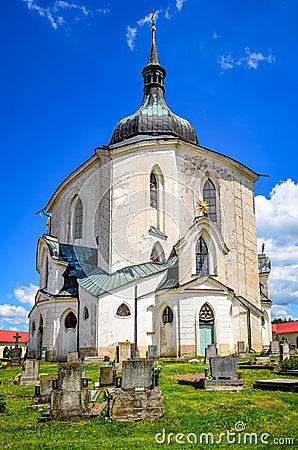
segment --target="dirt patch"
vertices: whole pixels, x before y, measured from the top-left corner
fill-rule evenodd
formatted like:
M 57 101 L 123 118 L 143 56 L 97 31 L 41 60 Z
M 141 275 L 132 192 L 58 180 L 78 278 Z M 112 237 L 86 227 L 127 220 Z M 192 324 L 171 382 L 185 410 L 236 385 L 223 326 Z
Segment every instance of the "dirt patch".
M 179 380 L 191 381 L 195 381 L 198 379 L 203 378 L 205 377 L 204 373 L 191 374 L 189 373 L 187 374 L 178 374 L 169 376 L 169 378 Z
M 280 404 L 280 402 L 276 401 L 258 401 L 254 404 L 257 406 L 266 407 L 278 407 Z

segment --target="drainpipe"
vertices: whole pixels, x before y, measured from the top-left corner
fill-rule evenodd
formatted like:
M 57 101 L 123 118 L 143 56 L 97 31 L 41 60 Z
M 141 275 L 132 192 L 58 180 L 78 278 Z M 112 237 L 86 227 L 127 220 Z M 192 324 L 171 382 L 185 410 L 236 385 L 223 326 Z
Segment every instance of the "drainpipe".
M 80 304 L 79 289 L 78 282 L 77 284 L 77 320 L 77 348 L 78 358 L 80 358 Z
M 138 333 L 137 318 L 138 313 L 137 306 L 137 286 L 135 286 L 134 291 L 134 334 L 135 350 L 137 350 L 137 331 Z

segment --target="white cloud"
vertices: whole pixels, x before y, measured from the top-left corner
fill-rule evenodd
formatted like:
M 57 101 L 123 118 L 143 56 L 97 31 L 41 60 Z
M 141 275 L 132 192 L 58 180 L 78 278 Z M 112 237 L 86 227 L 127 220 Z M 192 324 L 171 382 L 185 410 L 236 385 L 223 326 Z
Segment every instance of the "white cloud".
M 111 11 L 108 8 L 104 7 L 93 10 L 86 7 L 82 1 L 77 1 L 57 0 L 53 1 L 43 2 L 43 6 L 41 6 L 41 0 L 23 0 L 26 4 L 29 10 L 37 12 L 41 17 L 47 18 L 53 28 L 56 29 L 61 26 L 72 20 L 78 20 L 82 18 L 86 18 L 93 14 L 100 13 L 105 15 Z
M 129 26 L 128 25 L 126 35 L 127 43 L 130 49 L 133 50 L 134 48 L 134 43 L 137 33 L 137 28 L 133 28 Z
M 244 50 L 247 56 L 237 58 L 233 57 L 231 53 L 228 53 L 224 55 L 219 56 L 218 62 L 223 70 L 229 70 L 237 66 L 242 66 L 248 69 L 254 69 L 254 70 L 258 68 L 260 62 L 266 62 L 270 64 L 275 62 L 275 57 L 271 54 L 266 56 L 259 52 L 251 52 L 250 48 L 246 47 Z
M 286 308 L 286 305 L 298 305 L 298 212 L 297 208 L 298 200 L 298 184 L 289 179 L 276 185 L 272 190 L 268 199 L 264 196 L 260 195 L 256 197 L 256 211 L 258 242 L 258 248 L 261 248 L 261 244 L 265 242 L 265 252 L 271 258 L 272 268 L 269 280 L 270 282 L 271 297 L 273 302 Z M 288 308 L 286 313 L 289 314 Z
M 28 321 L 28 317 L 29 311 L 28 311 L 24 308 L 21 306 L 15 306 L 7 304 L 3 304 L 5 305 L 0 305 L 0 319 L 1 323 L 4 322 L 15 325 L 27 325 Z
M 18 286 L 18 287 L 14 289 L 14 295 L 19 302 L 27 304 L 33 306 L 35 302 L 35 297 L 36 293 L 39 288 L 39 287 L 31 283 L 30 284 L 29 286 Z
M 184 3 L 185 3 L 186 0 L 176 0 L 176 9 L 177 7 L 178 11 L 181 11 Z
M 272 309 L 271 311 L 273 320 L 275 318 L 280 318 L 287 319 L 292 318 L 290 319 L 295 319 L 295 318 L 290 311 L 289 307 L 288 307 L 284 305 L 274 304 L 276 305 L 272 305 Z
M 170 10 L 168 7 L 167 10 L 165 12 L 164 17 L 168 20 L 170 20 L 172 16 L 171 17 Z

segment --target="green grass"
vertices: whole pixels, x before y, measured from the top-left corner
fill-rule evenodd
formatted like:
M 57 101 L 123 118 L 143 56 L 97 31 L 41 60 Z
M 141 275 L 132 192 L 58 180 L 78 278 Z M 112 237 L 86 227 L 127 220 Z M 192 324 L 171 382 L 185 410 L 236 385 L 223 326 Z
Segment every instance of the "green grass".
M 0 387 L 0 395 L 4 395 L 8 412 L 0 414 L 1 438 L 1 448 L 24 450 L 29 449 L 104 449 L 135 449 L 186 448 L 211 449 L 252 448 L 259 449 L 272 448 L 276 449 L 297 448 L 298 444 L 297 426 L 298 422 L 298 394 L 255 390 L 251 387 L 256 379 L 276 377 L 270 370 L 242 370 L 245 387 L 241 392 L 207 392 L 183 385 L 178 385 L 177 381 L 169 376 L 185 373 L 202 373 L 205 365 L 177 364 L 168 364 L 164 360 L 164 368 L 161 374 L 160 385 L 163 392 L 165 404 L 165 414 L 163 418 L 150 422 L 121 423 L 105 422 L 104 417 L 85 421 L 51 422 L 39 423 L 38 419 L 43 412 L 37 411 L 27 412 L 27 408 L 31 403 L 31 397 L 34 392 L 34 386 L 23 386 L 13 385 L 12 378 L 19 372 L 19 368 L 0 370 L 0 377 L 4 382 Z M 199 442 L 201 433 L 212 433 L 216 441 L 222 432 L 234 431 L 235 423 L 243 423 L 246 430 L 236 436 L 241 438 L 241 444 L 227 442 L 226 433 L 222 438 L 222 442 L 214 445 Z M 258 445 L 243 444 L 244 433 L 256 433 L 259 440 Z M 98 382 L 99 374 L 99 366 L 86 366 L 88 378 Z M 55 363 L 41 363 L 40 373 L 50 373 L 58 371 Z M 273 438 L 281 439 L 294 438 L 294 445 L 279 444 L 273 445 Z M 165 429 L 166 442 L 162 444 L 155 443 L 155 435 Z M 184 433 L 184 438 L 185 444 L 180 444 L 175 441 L 177 433 Z M 263 433 L 269 433 L 268 444 L 262 444 L 259 439 Z M 194 433 L 198 438 L 198 444 L 193 443 L 194 437 L 188 433 Z M 230 441 L 234 438 L 231 434 Z

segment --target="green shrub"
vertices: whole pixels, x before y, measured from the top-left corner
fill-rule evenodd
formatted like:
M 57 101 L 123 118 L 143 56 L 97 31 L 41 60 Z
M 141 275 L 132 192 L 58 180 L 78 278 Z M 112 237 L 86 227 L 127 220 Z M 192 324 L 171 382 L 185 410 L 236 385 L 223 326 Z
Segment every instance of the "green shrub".
M 298 368 L 298 360 L 296 359 L 287 359 L 283 361 L 280 366 L 282 370 L 297 370 Z

